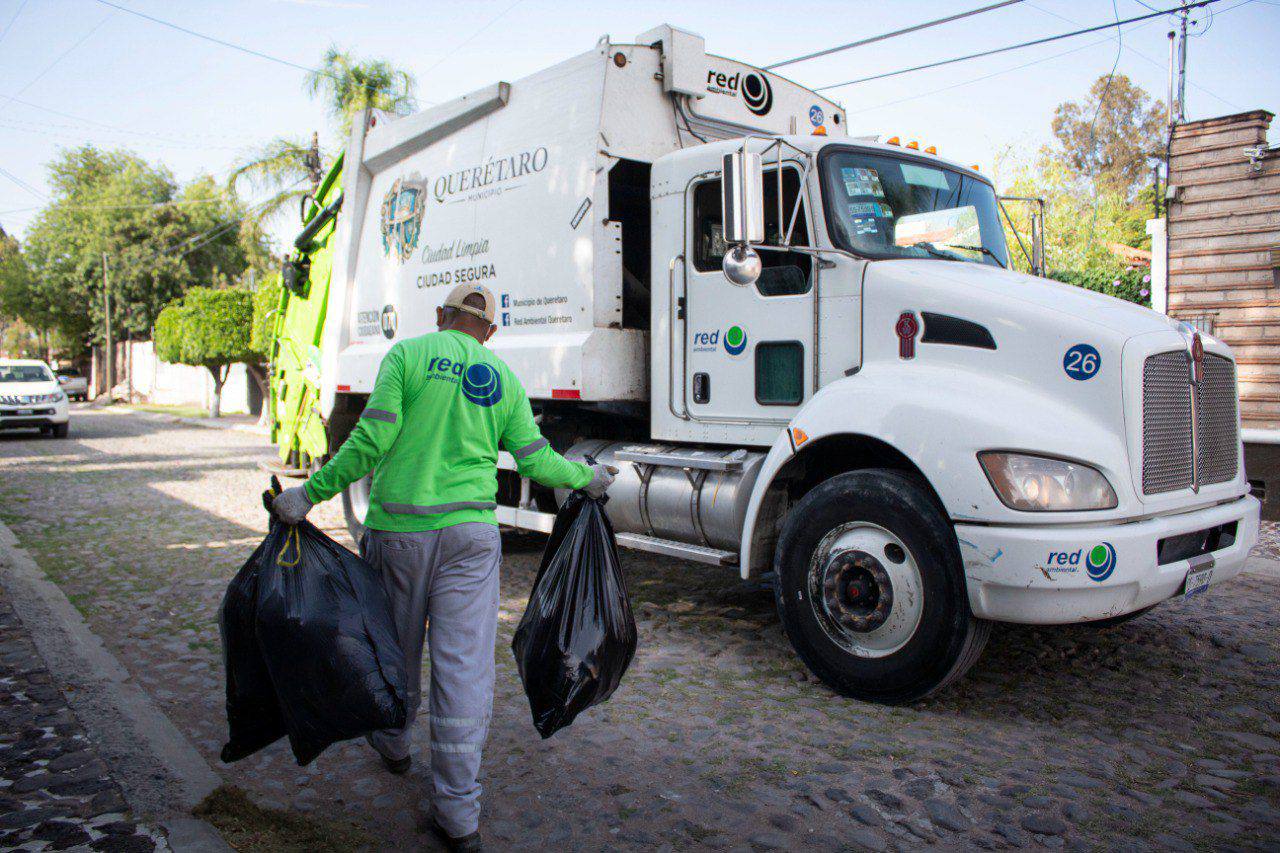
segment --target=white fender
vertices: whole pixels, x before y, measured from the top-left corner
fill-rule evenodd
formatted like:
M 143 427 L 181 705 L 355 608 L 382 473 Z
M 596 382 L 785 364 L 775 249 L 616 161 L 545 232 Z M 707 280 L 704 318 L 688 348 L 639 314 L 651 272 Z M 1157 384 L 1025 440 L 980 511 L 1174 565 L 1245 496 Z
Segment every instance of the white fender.
M 869 364 L 863 371 L 822 388 L 800 410 L 775 441 L 755 482 L 741 537 L 740 565 L 743 578 L 750 574 L 752 537 L 764 496 L 780 469 L 791 459 L 833 435 L 870 436 L 893 447 L 913 463 L 930 482 L 953 520 L 1025 524 L 1042 520 L 1008 509 L 998 500 L 978 462 L 977 453 L 984 450 L 1019 450 L 1080 461 L 1100 469 L 1115 489 L 1120 500 L 1116 510 L 1053 514 L 1053 522 L 1104 521 L 1131 515 L 1138 501 L 1131 484 L 1122 413 L 1117 410 L 1113 421 L 1099 420 L 1097 413 L 1010 374 L 962 370 L 953 365 L 903 360 Z M 1118 400 L 1120 391 L 1099 381 L 1096 392 Z

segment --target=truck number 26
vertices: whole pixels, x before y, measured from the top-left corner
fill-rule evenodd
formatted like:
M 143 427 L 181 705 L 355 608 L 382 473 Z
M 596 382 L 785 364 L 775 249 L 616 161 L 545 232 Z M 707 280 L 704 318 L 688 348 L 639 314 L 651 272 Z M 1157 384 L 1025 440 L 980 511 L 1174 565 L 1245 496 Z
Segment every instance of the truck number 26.
M 1081 381 L 1090 379 L 1097 373 L 1101 365 L 1101 356 L 1093 346 L 1086 344 L 1077 344 L 1069 349 L 1064 356 L 1063 365 L 1064 370 L 1070 378 Z

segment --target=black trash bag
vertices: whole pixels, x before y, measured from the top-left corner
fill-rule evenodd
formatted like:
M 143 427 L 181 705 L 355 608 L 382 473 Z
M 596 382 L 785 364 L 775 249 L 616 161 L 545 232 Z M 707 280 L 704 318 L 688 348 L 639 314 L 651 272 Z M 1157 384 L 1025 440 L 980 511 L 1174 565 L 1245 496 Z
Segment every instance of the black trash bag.
M 230 738 L 221 751 L 222 762 L 233 762 L 258 751 L 286 734 L 285 722 L 256 636 L 255 619 L 259 562 L 269 543 L 269 538 L 262 542 L 232 580 L 222 602 L 219 619 L 226 684 L 226 707 Z
M 604 511 L 603 502 L 575 490 L 560 509 L 526 609 L 515 634 L 512 647 L 537 730 L 544 739 L 570 724 L 583 710 L 607 700 L 617 688 L 637 649 L 637 631 L 619 564 L 614 531 Z
M 223 751 L 223 760 L 235 761 L 266 745 L 268 734 L 287 734 L 298 765 L 307 765 L 331 744 L 378 730 L 405 726 L 406 671 L 388 600 L 376 570 L 308 522 L 288 526 L 272 516 L 269 535 L 229 588 L 222 616 L 228 684 L 228 712 L 232 738 Z M 276 725 L 271 711 L 262 707 L 262 671 L 267 672 L 282 727 Z M 252 576 L 252 636 L 246 635 L 246 598 Z

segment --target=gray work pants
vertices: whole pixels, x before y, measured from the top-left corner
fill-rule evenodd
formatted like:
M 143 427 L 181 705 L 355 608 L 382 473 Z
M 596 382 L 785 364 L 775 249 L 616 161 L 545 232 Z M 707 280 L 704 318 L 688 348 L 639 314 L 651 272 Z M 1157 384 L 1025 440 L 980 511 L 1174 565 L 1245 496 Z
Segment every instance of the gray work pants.
M 390 601 L 408 675 L 407 718 L 404 729 L 376 731 L 368 740 L 382 754 L 394 760 L 409 756 L 410 730 L 420 703 L 420 679 L 424 634 L 430 653 L 429 711 L 433 805 L 438 823 L 456 838 L 477 831 L 482 790 L 477 778 L 492 709 L 495 673 L 494 654 L 499 595 L 500 535 L 496 525 L 472 522 L 427 532 L 403 533 L 370 530 L 361 543 L 363 556 L 380 574 Z

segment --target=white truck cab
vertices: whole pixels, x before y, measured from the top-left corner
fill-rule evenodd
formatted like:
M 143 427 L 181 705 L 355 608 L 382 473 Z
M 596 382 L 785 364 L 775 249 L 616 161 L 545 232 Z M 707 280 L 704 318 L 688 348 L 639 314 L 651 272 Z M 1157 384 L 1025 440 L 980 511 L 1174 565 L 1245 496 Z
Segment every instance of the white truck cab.
M 551 442 L 565 454 L 620 466 L 607 508 L 623 545 L 735 569 L 743 578 L 775 571 L 778 610 L 794 649 L 818 676 L 845 695 L 886 702 L 913 701 L 961 676 L 982 649 L 992 621 L 1055 624 L 1120 619 L 1236 575 L 1258 535 L 1259 503 L 1249 495 L 1242 462 L 1234 363 L 1228 347 L 1143 307 L 1011 270 L 995 190 L 985 176 L 930 154 L 849 137 L 841 107 L 769 72 L 706 54 L 700 37 L 662 26 L 626 45 L 603 40 L 592 51 L 513 84 L 501 83 L 414 116 L 358 121 L 347 148 L 333 273 L 319 367 L 331 450 L 345 439 L 372 385 L 381 357 L 396 340 L 431 331 L 434 310 L 454 283 L 479 280 L 499 295 L 499 331 L 489 344 L 521 376 Z M 558 497 L 521 478 L 506 453 L 499 460 L 499 519 L 514 527 L 549 530 Z M 344 497 L 350 523 L 358 529 L 367 483 Z

